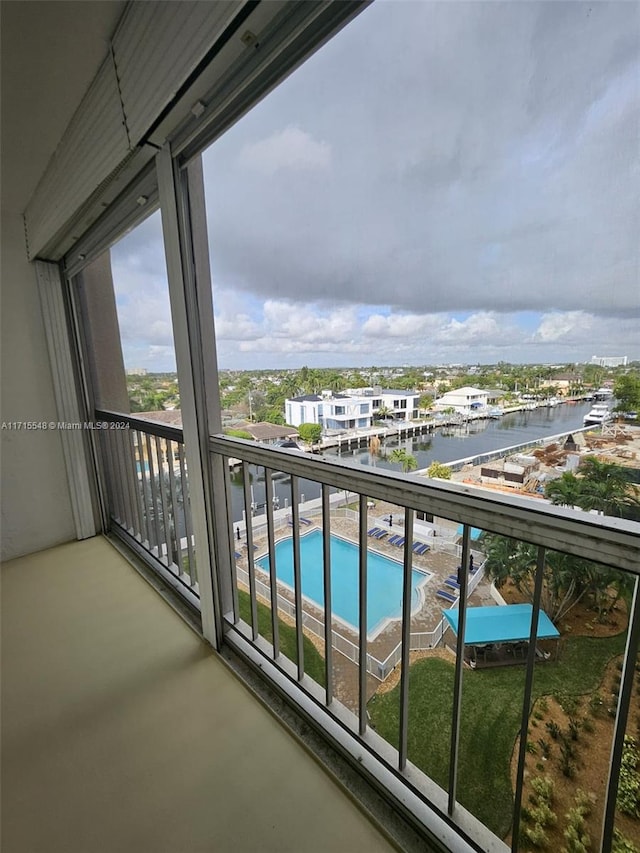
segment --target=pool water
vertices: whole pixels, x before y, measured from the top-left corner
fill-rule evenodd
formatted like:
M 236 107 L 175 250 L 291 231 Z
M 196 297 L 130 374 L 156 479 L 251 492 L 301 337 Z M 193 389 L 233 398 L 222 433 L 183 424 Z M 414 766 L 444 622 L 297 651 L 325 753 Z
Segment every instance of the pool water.
M 368 550 L 367 565 L 367 634 L 372 635 L 381 630 L 387 620 L 401 617 L 403 567 L 401 562 L 392 560 L 376 552 Z M 331 585 L 332 611 L 335 617 L 345 622 L 356 631 L 359 627 L 359 548 L 354 544 L 337 536 L 331 535 Z M 323 565 L 323 552 L 322 531 L 315 530 L 300 537 L 302 595 L 320 608 L 324 610 Z M 276 572 L 278 580 L 293 589 L 294 585 L 293 560 L 293 537 L 288 537 L 276 543 Z M 420 605 L 420 595 L 418 589 L 429 578 L 430 574 L 414 569 L 412 573 L 412 612 Z M 266 572 L 270 571 L 269 554 L 257 558 L 256 565 Z

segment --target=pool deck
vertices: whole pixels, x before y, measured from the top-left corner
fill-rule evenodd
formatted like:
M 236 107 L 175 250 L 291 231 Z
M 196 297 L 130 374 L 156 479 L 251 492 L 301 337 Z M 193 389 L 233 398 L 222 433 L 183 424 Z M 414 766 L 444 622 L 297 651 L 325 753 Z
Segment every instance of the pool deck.
M 419 611 L 412 616 L 411 633 L 431 632 L 438 626 L 447 603 L 436 595 L 449 575 L 456 573 L 460 561 L 455 555 L 432 549 L 422 556 L 413 553 L 413 568 L 427 572 L 431 575 L 422 589 L 422 601 Z M 358 686 L 358 665 L 339 652 L 333 655 L 334 682 L 336 698 L 352 709 L 357 708 Z M 394 619 L 368 643 L 368 653 L 380 661 L 385 661 L 398 645 L 401 638 L 401 623 L 399 619 Z M 332 512 L 331 523 L 331 532 L 357 544 L 359 533 L 358 522 Z M 389 544 L 388 537 L 379 540 L 369 537 L 368 550 L 377 552 L 388 558 L 401 562 L 403 558 L 403 549 Z M 399 518 L 401 508 L 379 504 L 369 510 L 368 526 L 383 526 L 375 520 L 391 510 Z M 469 605 L 477 606 L 489 603 L 494 604 L 487 588 L 480 585 L 470 598 Z M 359 639 L 358 633 L 343 622 L 334 622 L 334 630 L 357 646 Z M 304 611 L 322 622 L 325 616 L 322 610 L 305 599 Z M 263 553 L 267 548 L 266 536 L 253 538 L 257 555 Z M 305 630 L 307 636 L 324 656 L 324 641 L 313 633 Z M 312 525 L 300 526 L 301 534 L 321 528 L 320 519 L 311 517 Z M 368 675 L 368 691 L 369 697 L 379 689 L 381 682 Z M 241 549 L 238 565 L 246 570 L 248 566 L 246 546 Z M 286 587 L 279 585 L 279 593 L 293 604 L 293 593 Z M 291 528 L 287 525 L 276 531 L 276 538 L 291 535 Z M 268 576 L 257 567 L 256 576 L 268 584 Z M 402 528 L 393 526 L 392 533 L 400 533 Z M 270 601 L 264 601 L 265 605 L 270 606 Z M 285 621 L 293 621 L 284 616 Z

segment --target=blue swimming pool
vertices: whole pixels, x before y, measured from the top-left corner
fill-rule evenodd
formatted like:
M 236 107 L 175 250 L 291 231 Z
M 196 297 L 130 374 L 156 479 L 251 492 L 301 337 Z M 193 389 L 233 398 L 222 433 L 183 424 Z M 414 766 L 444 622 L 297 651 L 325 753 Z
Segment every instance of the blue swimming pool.
M 367 597 L 367 633 L 371 636 L 382 628 L 386 620 L 400 617 L 401 611 L 403 565 L 369 549 L 367 561 L 368 592 Z M 356 545 L 340 537 L 331 535 L 331 548 L 332 611 L 335 616 L 357 630 L 359 625 L 359 584 L 359 550 Z M 323 544 L 321 531 L 315 530 L 300 537 L 302 588 L 303 596 L 319 607 L 324 609 L 323 568 Z M 276 543 L 276 571 L 278 580 L 293 589 L 293 537 L 288 537 Z M 428 580 L 429 574 L 416 570 L 412 570 L 412 610 L 419 606 L 420 596 L 417 588 Z M 269 555 L 257 557 L 256 565 L 268 573 L 270 569 Z

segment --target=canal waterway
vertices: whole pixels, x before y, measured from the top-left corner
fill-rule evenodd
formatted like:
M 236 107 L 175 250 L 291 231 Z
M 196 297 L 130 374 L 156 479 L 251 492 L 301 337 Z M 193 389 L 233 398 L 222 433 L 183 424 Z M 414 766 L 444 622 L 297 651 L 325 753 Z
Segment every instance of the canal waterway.
M 431 433 L 408 438 L 391 435 L 382 440 L 379 454 L 372 455 L 366 447 L 341 452 L 336 448 L 327 449 L 323 454 L 325 458 L 345 461 L 378 469 L 398 470 L 399 466 L 388 459 L 391 452 L 399 447 L 416 457 L 419 469 L 426 468 L 434 461 L 449 463 L 563 433 L 582 427 L 584 415 L 590 410 L 592 403 L 582 402 L 507 414 L 498 419 L 476 420 L 457 427 L 438 427 Z M 256 514 L 264 514 L 266 498 L 263 469 L 251 465 L 249 469 Z M 241 470 L 237 470 L 231 473 L 231 493 L 234 522 L 242 520 L 244 507 Z M 291 504 L 290 480 L 289 476 L 276 474 L 274 478 L 275 493 L 267 497 L 276 499 L 276 506 L 282 508 Z M 300 480 L 299 490 L 305 501 L 320 497 L 320 485 L 312 481 Z

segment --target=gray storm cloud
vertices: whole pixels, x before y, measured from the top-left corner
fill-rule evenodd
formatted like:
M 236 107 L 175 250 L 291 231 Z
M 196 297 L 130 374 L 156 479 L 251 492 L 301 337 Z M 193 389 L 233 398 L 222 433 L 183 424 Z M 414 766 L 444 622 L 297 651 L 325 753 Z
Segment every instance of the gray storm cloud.
M 640 70 L 640 7 L 634 3 L 481 3 L 382 2 L 373 4 L 204 154 L 213 274 L 223 287 L 254 293 L 263 298 L 386 305 L 409 312 L 582 310 L 609 316 L 639 314 L 640 167 L 639 162 Z

